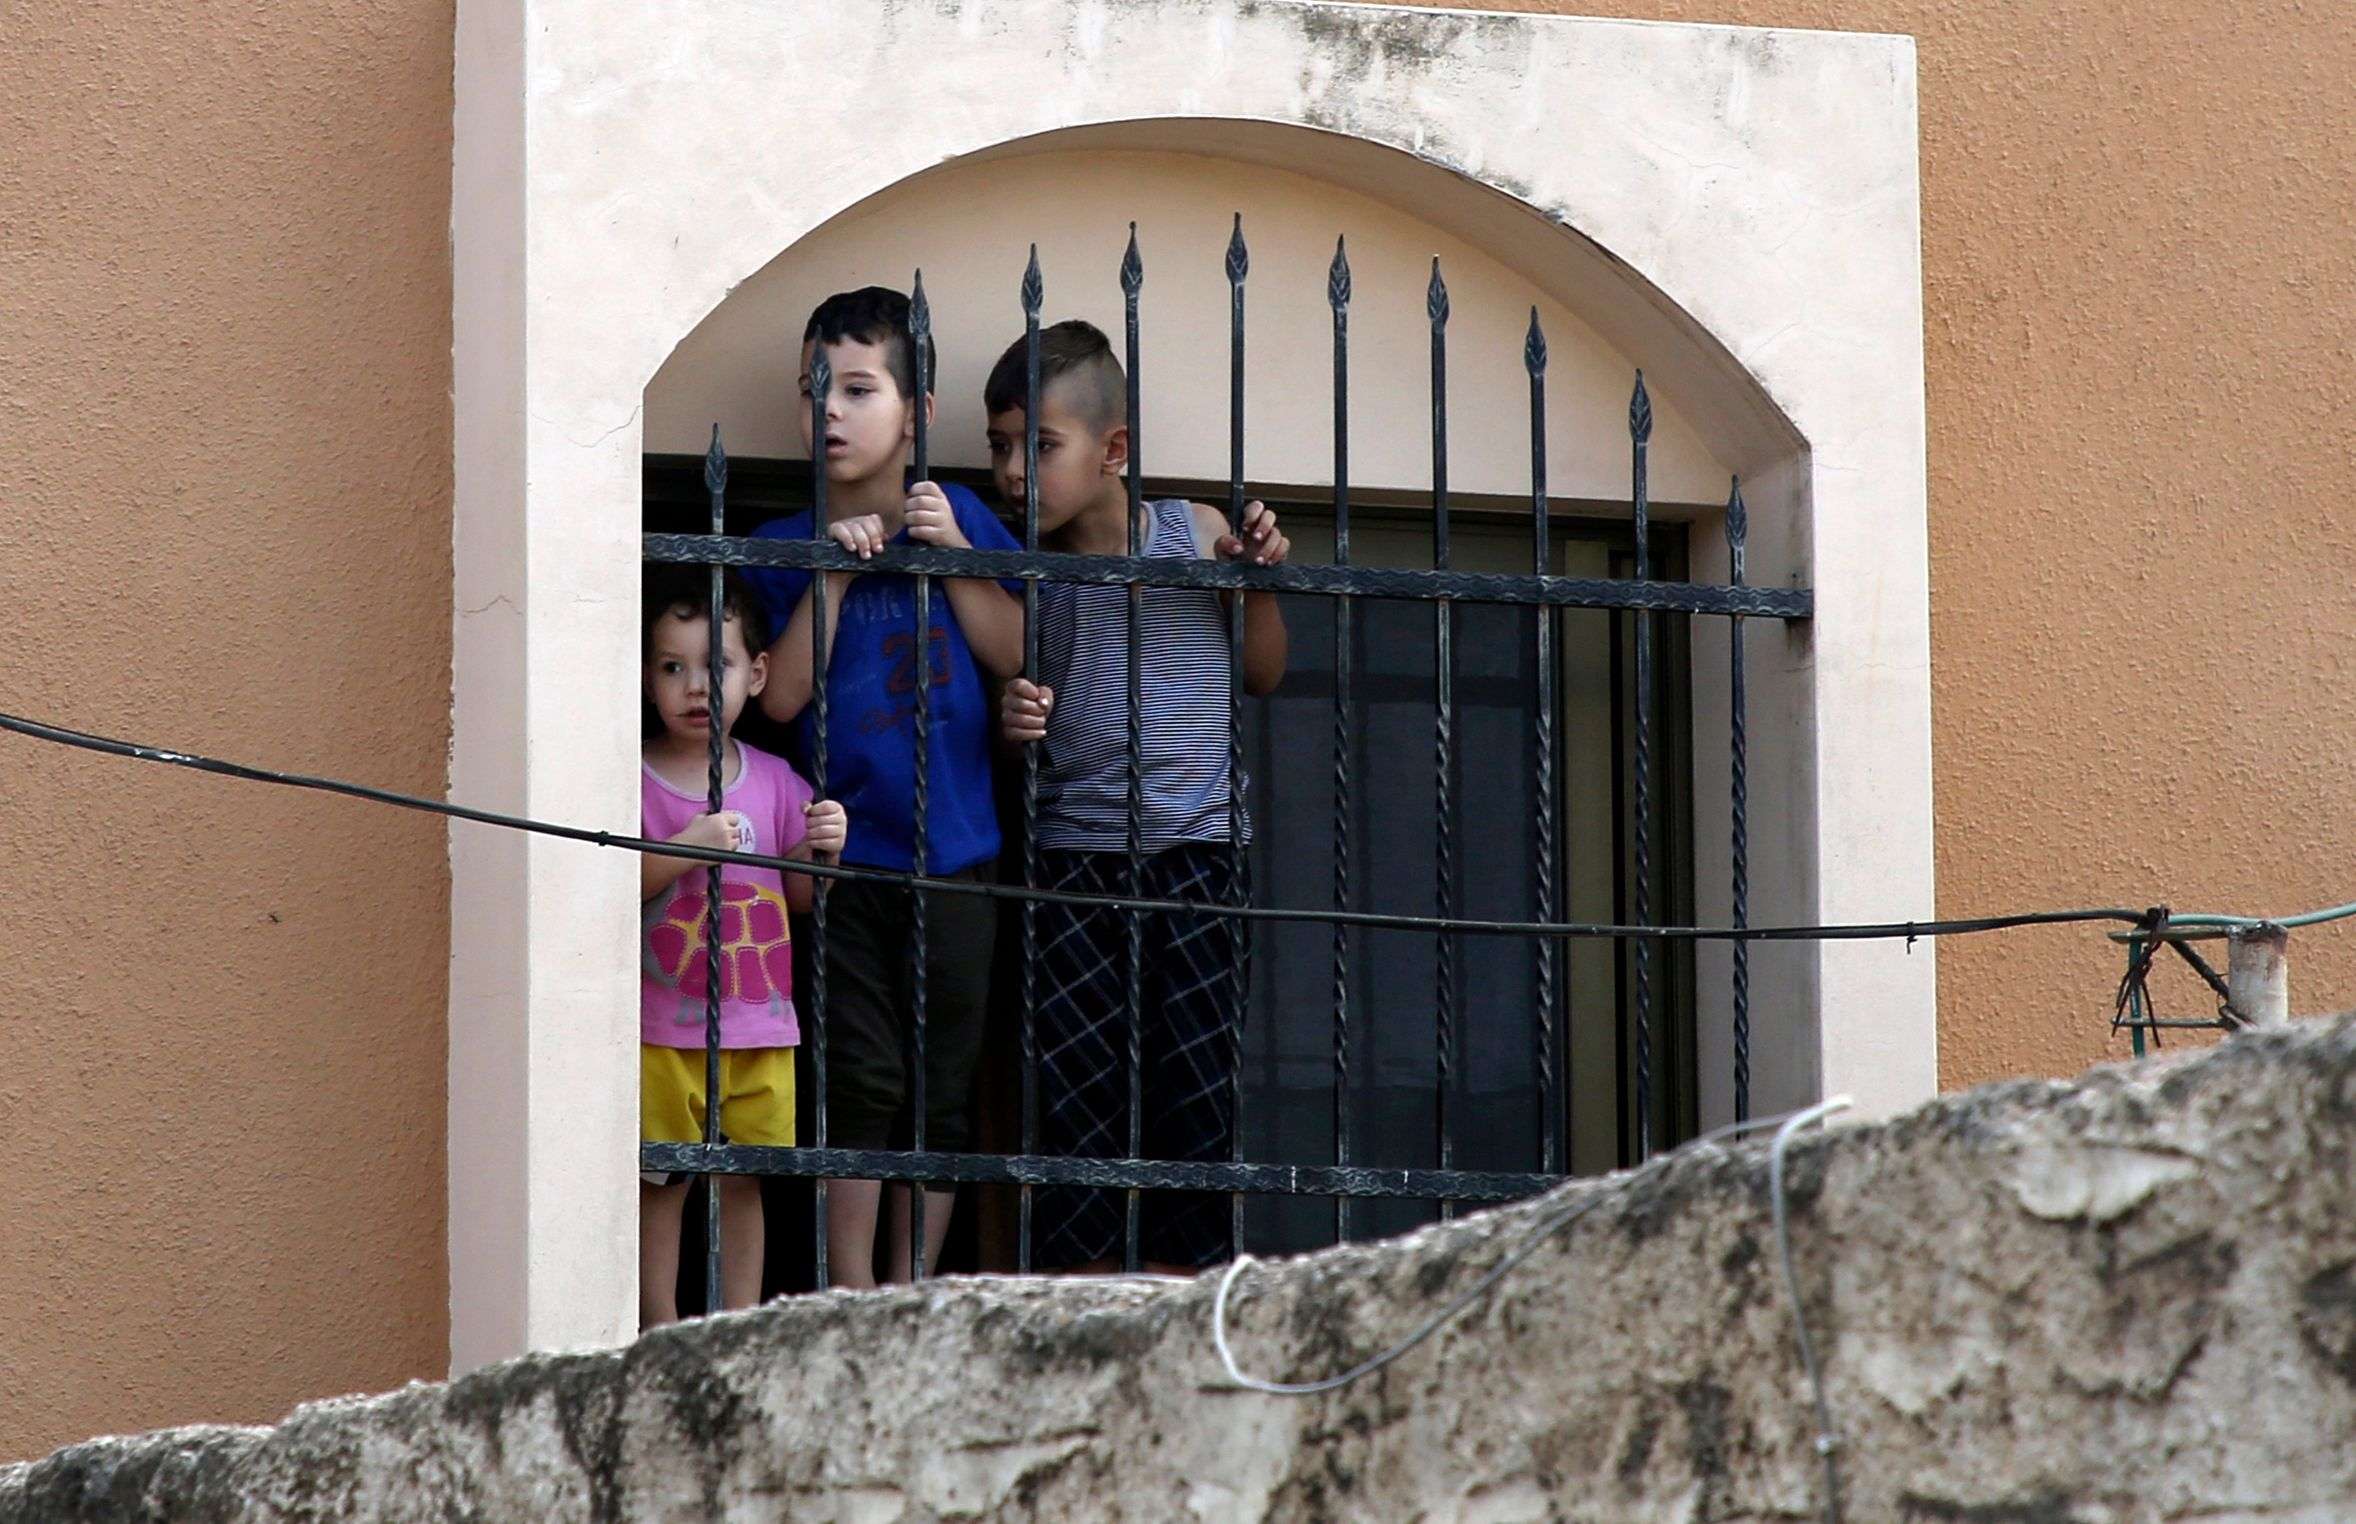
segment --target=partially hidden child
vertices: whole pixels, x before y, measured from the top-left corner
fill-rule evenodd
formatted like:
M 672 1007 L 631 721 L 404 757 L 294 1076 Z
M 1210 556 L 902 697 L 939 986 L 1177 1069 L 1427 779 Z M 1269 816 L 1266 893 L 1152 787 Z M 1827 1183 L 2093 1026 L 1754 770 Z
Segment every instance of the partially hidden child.
M 985 682 L 1020 670 L 1024 618 L 1018 583 L 936 578 L 925 637 L 917 638 L 914 578 L 901 574 L 828 572 L 824 602 L 828 723 L 825 786 L 860 824 L 845 853 L 849 864 L 906 872 L 914 865 L 915 708 L 919 683 L 930 690 L 926 873 L 936 877 L 988 879 L 1001 847 L 992 791 L 991 714 Z M 805 326 L 797 414 L 804 444 L 825 461 L 830 537 L 863 560 L 891 543 L 1011 550 L 1016 542 L 970 490 L 906 479 L 917 412 L 934 401 L 917 395 L 908 297 L 873 286 L 828 297 Z M 899 885 L 846 879 L 829 890 L 826 945 L 829 1145 L 862 1150 L 912 1146 L 915 1119 L 909 1057 L 914 983 L 911 892 Z M 923 1140 L 928 1151 L 966 1151 L 973 1143 L 973 1085 L 982 1037 L 996 926 L 995 902 L 975 894 L 936 892 L 923 896 L 926 998 Z M 817 617 L 809 572 L 765 568 L 752 573 L 778 632 L 761 703 L 772 720 L 792 723 L 801 755 L 811 756 Z M 854 1179 L 829 1186 L 827 1229 L 831 1280 L 845 1288 L 875 1285 L 880 1185 Z M 913 1235 L 906 1188 L 893 1189 L 882 1278 L 908 1278 Z M 953 1191 L 926 1192 L 925 1259 L 936 1262 L 955 1199 Z M 812 420 L 810 363 L 822 345 L 831 369 L 821 437 Z M 761 526 L 762 537 L 810 538 L 814 516 L 805 513 Z
M 1001 724 L 1010 741 L 1042 743 L 1037 833 L 1043 888 L 1110 895 L 1128 892 L 1128 621 L 1126 588 L 1045 582 L 1038 598 L 1040 683 L 1015 678 L 1002 695 Z M 1143 896 L 1224 905 L 1246 894 L 1231 844 L 1230 800 L 1248 787 L 1229 767 L 1230 643 L 1226 595 L 1207 589 L 1146 588 L 1140 602 Z M 1170 912 L 1141 916 L 1142 1156 L 1156 1160 L 1226 1161 L 1233 1141 L 1238 969 L 1246 950 L 1239 921 L 1213 914 Z M 1116 910 L 1042 902 L 1037 909 L 1041 1146 L 1055 1156 L 1118 1158 L 1129 1154 L 1128 965 L 1125 917 Z M 1036 494 L 1041 547 L 1089 555 L 1128 555 L 1131 526 L 1124 477 L 1130 450 L 1123 371 L 1102 332 L 1073 320 L 1041 331 Z M 1210 506 L 1164 499 L 1145 503 L 1136 529 L 1144 557 L 1282 563 L 1290 545 L 1263 503 L 1247 504 L 1238 533 Z M 1096 1188 L 1046 1187 L 1035 1194 L 1036 1264 L 1095 1273 L 1118 1268 L 1126 1254 L 1124 1195 Z M 1140 1195 L 1140 1259 L 1147 1270 L 1184 1274 L 1233 1257 L 1229 1199 L 1213 1192 L 1146 1191 Z M 1018 340 L 997 363 L 985 388 L 988 440 L 997 485 L 1012 503 L 1025 497 L 1026 343 Z M 1273 594 L 1245 593 L 1241 687 L 1254 696 L 1273 691 L 1287 666 L 1287 634 Z
M 846 812 L 836 801 L 813 802 L 811 788 L 787 763 L 728 734 L 769 677 L 761 613 L 749 587 L 731 574 L 724 582 L 721 693 L 711 694 L 709 580 L 702 569 L 668 566 L 648 573 L 643 608 L 642 834 L 650 839 L 718 850 L 830 862 L 845 846 Z M 810 907 L 810 876 L 729 863 L 721 876 L 719 1133 L 727 1143 L 788 1147 L 795 1143 L 794 1048 L 799 1042 L 787 910 Z M 709 864 L 650 853 L 642 857 L 641 998 L 641 1136 L 648 1142 L 701 1143 L 709 1100 L 706 1090 Z M 654 1176 L 641 1185 L 640 1314 L 642 1328 L 675 1321 L 681 1222 L 688 1180 Z M 765 1232 L 757 1177 L 715 1176 L 722 1215 L 722 1300 L 728 1309 L 759 1301 Z M 709 747 L 715 722 L 722 735 L 722 809 L 709 809 Z

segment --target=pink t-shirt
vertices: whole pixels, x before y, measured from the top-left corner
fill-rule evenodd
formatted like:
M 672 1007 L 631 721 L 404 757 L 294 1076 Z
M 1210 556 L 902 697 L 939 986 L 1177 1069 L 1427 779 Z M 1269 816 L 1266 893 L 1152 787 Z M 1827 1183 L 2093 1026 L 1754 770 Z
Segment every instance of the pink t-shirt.
M 793 1002 L 789 922 L 780 872 L 731 864 L 723 868 L 720 1039 L 722 1048 L 790 1047 L 798 1044 L 798 1026 Z M 643 1044 L 701 1049 L 705 1043 L 708 869 L 700 864 L 642 906 L 641 967 Z M 741 813 L 753 823 L 755 853 L 782 856 L 802 840 L 812 789 L 785 761 L 739 742 L 739 774 L 723 793 L 724 808 Z M 707 808 L 706 794 L 681 792 L 642 764 L 642 834 L 652 840 L 668 840 Z

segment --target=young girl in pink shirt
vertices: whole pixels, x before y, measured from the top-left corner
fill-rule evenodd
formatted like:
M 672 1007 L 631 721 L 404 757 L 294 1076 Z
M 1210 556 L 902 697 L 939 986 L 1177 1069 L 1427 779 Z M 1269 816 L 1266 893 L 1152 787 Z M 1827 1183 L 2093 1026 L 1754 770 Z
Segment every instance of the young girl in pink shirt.
M 653 840 L 825 862 L 836 860 L 847 836 L 844 810 L 836 801 L 812 802 L 812 789 L 788 764 L 727 734 L 768 678 L 759 606 L 733 574 L 725 582 L 722 678 L 717 720 L 723 736 L 723 809 L 708 811 L 709 746 L 715 708 L 710 691 L 708 572 L 679 566 L 649 573 L 644 602 L 643 689 L 648 713 L 642 746 L 642 834 Z M 721 874 L 720 1133 L 729 1144 L 794 1145 L 794 1048 L 798 1043 L 787 911 L 808 909 L 814 882 L 805 875 L 731 864 Z M 709 866 L 688 858 L 642 856 L 641 1137 L 650 1142 L 700 1143 L 704 1137 Z M 684 1177 L 641 1183 L 641 1327 L 675 1321 L 680 1231 L 688 1182 Z M 748 1307 L 760 1299 L 764 1234 L 759 1180 L 754 1176 L 714 1176 L 724 1226 L 721 1277 L 723 1307 Z

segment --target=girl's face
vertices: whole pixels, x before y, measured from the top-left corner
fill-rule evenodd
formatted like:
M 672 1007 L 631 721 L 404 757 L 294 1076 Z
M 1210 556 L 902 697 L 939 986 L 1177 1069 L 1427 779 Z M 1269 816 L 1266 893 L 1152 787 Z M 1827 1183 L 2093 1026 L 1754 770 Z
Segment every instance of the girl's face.
M 708 746 L 711 711 L 709 684 L 708 615 L 688 616 L 673 611 L 664 613 L 652 627 L 644 670 L 644 694 L 657 712 L 667 736 Z M 723 732 L 732 731 L 748 699 L 762 692 L 766 678 L 766 654 L 749 653 L 742 622 L 732 617 L 726 623 L 722 665 L 721 721 Z
M 914 434 L 915 412 L 889 369 L 886 346 L 847 338 L 825 346 L 832 375 L 827 397 L 824 446 L 830 482 L 862 481 L 901 470 Z M 797 426 L 805 449 L 816 451 L 810 395 L 810 364 L 816 348 L 816 340 L 804 342 L 798 388 Z

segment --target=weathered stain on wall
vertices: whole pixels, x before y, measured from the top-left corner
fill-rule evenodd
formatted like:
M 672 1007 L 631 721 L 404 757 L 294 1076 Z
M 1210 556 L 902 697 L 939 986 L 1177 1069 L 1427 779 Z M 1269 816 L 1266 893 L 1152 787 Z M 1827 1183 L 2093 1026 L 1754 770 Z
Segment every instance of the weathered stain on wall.
M 126 0 L 105 6 L 11 5 L 0 38 L 0 493 L 11 541 L 0 557 L 1 707 L 99 730 L 433 794 L 444 787 L 449 719 L 450 460 L 448 227 L 452 8 L 447 0 L 346 0 L 208 9 Z M 303 1398 L 437 1374 L 444 1368 L 445 833 L 439 821 L 9 741 L 0 741 L 0 875 L 12 886 L 0 964 L 0 1456 L 25 1455 L 94 1431 L 185 1419 L 268 1419 Z
M 2275 913 L 2356 898 L 2356 807 L 2349 758 L 2356 741 L 2356 347 L 2356 248 L 2345 222 L 2356 195 L 2356 32 L 2336 10 L 2291 1 L 1953 5 L 1897 0 L 1480 0 L 1484 9 L 1913 34 L 1918 39 L 1926 318 L 1938 901 L 1943 914 L 2169 899 L 2177 908 Z M 2120 962 L 2100 936 L 2074 929 L 1949 942 L 1940 951 L 1941 1080 L 1950 1088 L 2004 1075 L 2066 1073 L 2121 1051 L 2103 1020 Z M 2292 987 L 2299 1010 L 2341 1009 L 2356 996 L 2356 929 L 2297 938 Z M 2187 977 L 2161 986 L 2173 1014 L 2204 1015 L 2215 1004 Z

